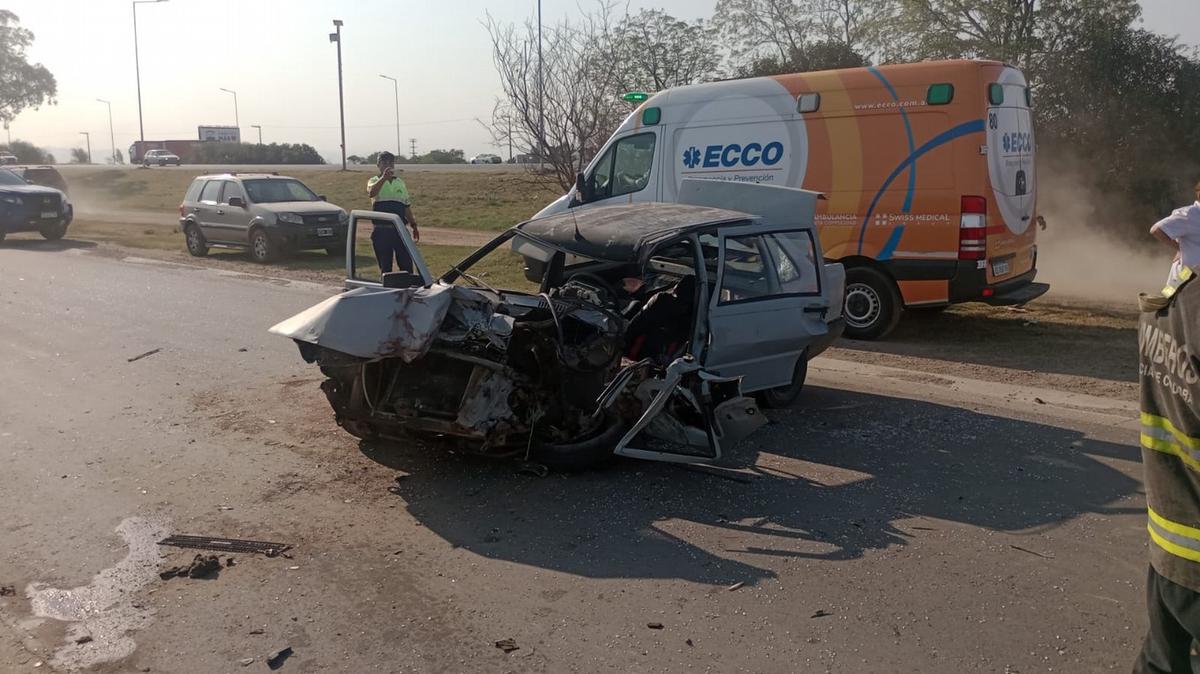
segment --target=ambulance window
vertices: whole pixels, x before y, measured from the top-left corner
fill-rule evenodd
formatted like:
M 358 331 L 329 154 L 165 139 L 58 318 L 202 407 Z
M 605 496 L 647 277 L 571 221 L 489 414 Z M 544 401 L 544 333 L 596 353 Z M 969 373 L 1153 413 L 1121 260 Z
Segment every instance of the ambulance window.
M 802 113 L 809 113 L 819 111 L 820 103 L 820 93 L 808 93 L 799 95 L 797 102 L 797 112 Z
M 991 83 L 988 88 L 988 93 L 989 103 L 994 106 L 999 106 L 1003 104 L 1005 99 L 1004 88 L 1001 84 L 995 83 Z
M 1032 97 L 1031 90 L 1028 86 L 1024 88 L 1024 93 L 1026 105 L 1027 108 L 1032 108 Z
M 953 100 L 954 92 L 954 88 L 953 84 L 947 83 L 939 83 L 930 86 L 927 93 L 927 103 L 930 105 L 944 105 L 948 104 Z
M 591 178 L 592 198 L 596 200 L 638 192 L 646 187 L 649 182 L 653 162 L 656 137 L 655 133 L 644 133 L 622 138 L 613 144 L 598 163 Z

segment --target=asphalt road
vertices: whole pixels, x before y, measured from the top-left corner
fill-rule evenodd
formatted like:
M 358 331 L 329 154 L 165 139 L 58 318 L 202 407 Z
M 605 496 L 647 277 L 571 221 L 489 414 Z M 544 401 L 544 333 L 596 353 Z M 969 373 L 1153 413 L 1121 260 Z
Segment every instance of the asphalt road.
M 510 464 L 474 460 L 419 446 L 379 447 L 359 443 L 337 429 L 318 387 L 320 376 L 287 341 L 267 334 L 267 327 L 327 296 L 329 289 L 309 284 L 96 253 L 84 244 L 12 240 L 0 249 L 0 461 L 0 587 L 13 586 L 16 596 L 0 596 L 0 671 L 31 672 L 95 665 L 98 671 L 238 671 L 245 657 L 261 672 L 265 654 L 288 645 L 294 652 L 281 671 L 443 671 L 1066 672 L 1127 671 L 1144 631 L 1145 536 L 1134 413 L 1130 403 L 818 359 L 798 410 L 771 413 L 772 423 L 733 451 L 721 473 L 627 460 L 593 473 L 539 477 L 517 473 Z M 190 560 L 193 552 L 154 546 L 168 532 L 292 543 L 292 558 L 240 554 L 215 580 L 159 579 L 159 570 Z M 494 644 L 507 638 L 519 648 L 507 654 Z

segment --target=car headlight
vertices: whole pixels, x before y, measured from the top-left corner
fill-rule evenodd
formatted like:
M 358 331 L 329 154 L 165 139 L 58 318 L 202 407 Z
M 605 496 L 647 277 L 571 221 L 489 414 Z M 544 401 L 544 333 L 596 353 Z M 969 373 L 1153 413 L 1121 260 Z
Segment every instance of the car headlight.
M 22 205 L 23 201 L 20 197 L 14 196 L 5 196 L 0 198 L 0 202 L 15 205 Z
M 303 224 L 303 218 L 301 215 L 294 213 L 280 213 L 277 217 L 278 221 L 282 223 L 299 224 Z

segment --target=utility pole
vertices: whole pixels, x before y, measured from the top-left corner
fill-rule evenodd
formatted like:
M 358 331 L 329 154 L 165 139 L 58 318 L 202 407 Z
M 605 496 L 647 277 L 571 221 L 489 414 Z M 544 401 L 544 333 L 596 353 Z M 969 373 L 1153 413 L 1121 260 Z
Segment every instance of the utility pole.
M 11 135 L 10 126 L 8 121 L 3 121 L 3 128 L 7 135 L 7 144 L 11 147 Z
M 238 112 L 237 92 L 233 90 L 224 88 L 218 88 L 222 91 L 233 95 L 235 114 L 235 128 L 238 128 L 238 137 L 240 142 L 240 122 Z
M 544 127 L 544 90 L 542 44 L 542 13 L 541 9 L 542 5 L 541 0 L 538 0 L 537 8 L 538 20 L 538 65 L 537 69 L 538 89 L 539 134 L 538 139 L 539 170 L 544 170 L 543 160 L 544 161 L 545 134 Z
M 410 158 L 415 160 L 416 156 L 416 148 L 417 138 L 410 138 Z
M 87 164 L 92 164 L 92 157 L 90 145 L 90 135 L 88 132 L 84 131 L 79 133 L 85 136 L 87 145 Z
M 258 133 L 258 144 L 261 145 L 263 144 L 262 137 L 262 125 L 251 125 L 251 127 L 257 129 Z
M 136 4 L 164 2 L 168 0 L 132 0 L 135 55 L 135 69 L 137 84 L 137 91 L 139 122 L 139 138 L 143 145 L 145 141 L 144 132 L 141 92 L 140 87 L 140 63 L 137 32 L 137 17 Z
M 380 77 L 392 81 L 394 86 L 395 102 L 396 128 L 396 133 L 397 153 L 401 153 L 401 142 L 399 118 L 398 97 L 398 82 L 396 78 L 381 74 Z
M 110 157 L 113 164 L 117 164 L 115 145 L 115 138 L 113 130 L 113 126 L 111 108 L 111 102 L 107 100 L 98 98 L 97 101 L 104 103 L 108 106 L 108 114 L 110 130 L 110 135 L 111 153 Z
M 342 170 L 347 170 L 344 104 L 342 62 L 342 51 L 341 28 L 344 21 L 335 19 L 333 23 L 336 28 L 336 32 L 328 34 L 330 41 L 337 43 L 338 80 L 339 96 L 339 106 L 341 138 Z

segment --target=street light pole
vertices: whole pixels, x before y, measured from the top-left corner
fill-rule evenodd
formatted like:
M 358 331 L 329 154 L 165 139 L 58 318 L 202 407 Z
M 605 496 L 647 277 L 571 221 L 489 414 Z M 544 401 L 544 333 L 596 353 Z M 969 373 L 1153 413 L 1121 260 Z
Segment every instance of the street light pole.
M 344 97 L 343 92 L 342 51 L 341 28 L 344 21 L 335 19 L 333 23 L 336 28 L 336 32 L 328 34 L 330 41 L 337 43 L 338 78 L 340 123 L 341 139 L 342 169 L 344 172 L 347 168 L 345 133 Z
M 395 102 L 396 128 L 397 155 L 401 153 L 400 147 L 401 148 L 398 99 L 398 81 L 396 78 L 381 74 L 380 77 L 392 81 L 394 86 Z
M 87 144 L 87 164 L 92 164 L 92 157 L 90 145 L 90 135 L 88 132 L 84 131 L 79 133 L 85 136 Z
M 133 0 L 132 5 L 135 52 L 135 69 L 137 84 L 137 91 L 139 122 L 139 138 L 143 145 L 145 141 L 144 132 L 141 92 L 140 85 L 140 61 L 138 45 L 137 28 L 137 18 L 136 5 L 141 4 L 163 2 L 168 0 Z
M 238 114 L 238 110 L 237 95 L 236 91 L 229 89 L 223 88 L 219 88 L 221 91 L 232 94 L 233 96 L 235 111 L 235 126 L 238 130 L 238 138 L 240 142 L 240 122 Z
M 544 90 L 542 44 L 542 5 L 541 0 L 538 0 L 537 8 L 538 20 L 538 67 L 537 74 L 538 80 L 539 136 L 538 140 L 539 148 L 539 170 L 544 170 L 544 153 L 545 142 L 544 119 Z
M 117 161 L 115 147 L 115 136 L 113 130 L 113 126 L 111 108 L 111 102 L 104 99 L 97 98 L 96 101 L 104 103 L 108 106 L 108 114 L 110 130 L 110 135 L 111 153 L 110 157 L 113 164 L 116 165 Z
M 251 127 L 257 129 L 258 133 L 258 144 L 261 145 L 263 144 L 262 139 L 262 125 L 251 125 Z

